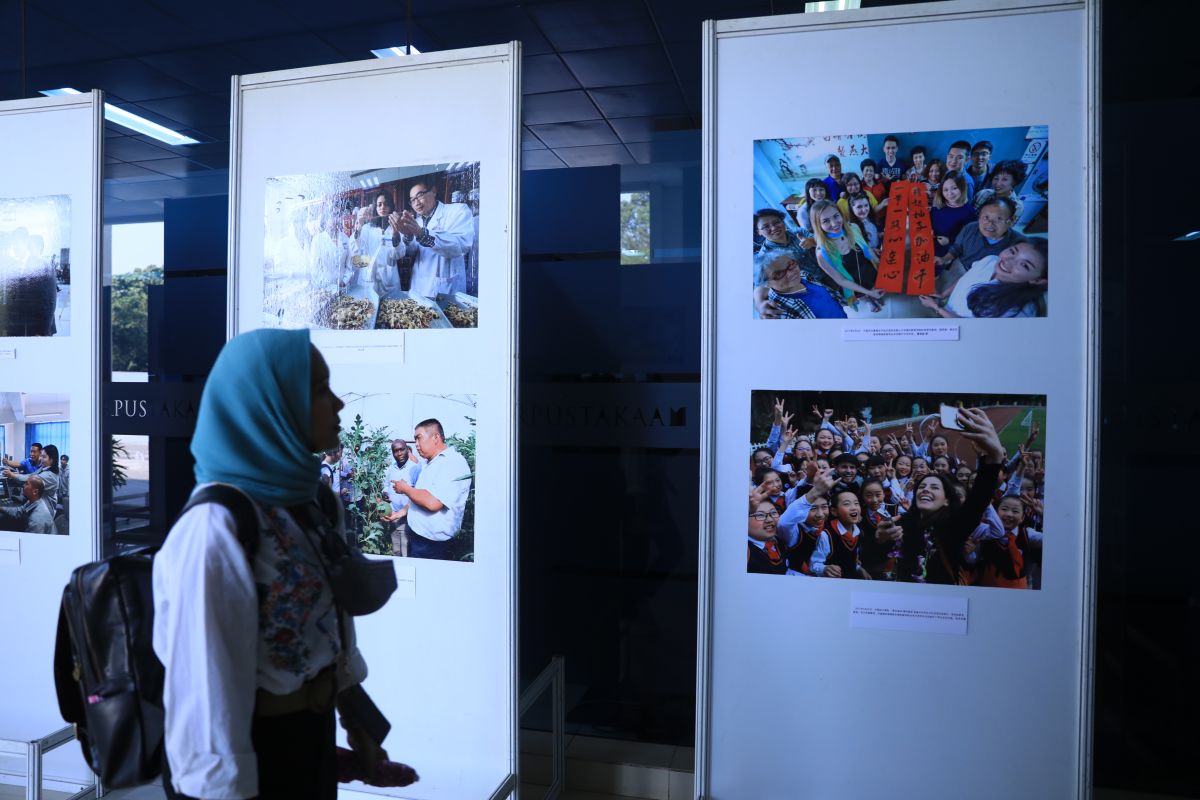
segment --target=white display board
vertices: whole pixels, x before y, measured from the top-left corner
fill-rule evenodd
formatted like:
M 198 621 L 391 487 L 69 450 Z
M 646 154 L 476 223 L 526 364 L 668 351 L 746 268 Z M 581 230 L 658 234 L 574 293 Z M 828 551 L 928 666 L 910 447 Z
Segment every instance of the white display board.
M 98 313 L 103 117 L 101 92 L 84 95 L 0 102 L 0 301 L 0 425 L 5 453 L 24 459 L 34 438 L 41 438 L 71 458 L 70 512 L 60 535 L 0 530 L 0 636 L 6 652 L 0 663 L 0 739 L 36 739 L 63 727 L 54 688 L 51 665 L 61 592 L 75 566 L 94 560 L 99 555 L 99 452 L 100 324 Z M 65 788 L 90 784 L 93 779 L 76 745 L 70 743 L 47 756 L 44 771 L 50 787 Z M 25 772 L 24 759 L 0 759 L 0 781 Z
M 1097 382 L 1097 30 L 1095 6 L 1081 2 L 962 1 L 706 23 L 705 36 L 704 384 L 697 792 L 703 798 L 1084 797 L 1090 790 L 1091 689 Z M 932 431 L 929 398 L 961 399 L 987 408 L 1008 447 L 1037 423 L 1045 443 L 1044 548 L 1037 590 L 1010 591 L 992 586 L 826 579 L 804 575 L 750 574 L 743 536 L 751 450 L 767 438 L 774 397 L 813 399 L 786 409 L 802 432 L 817 430 L 811 404 L 843 398 L 836 417 L 874 413 L 880 436 L 911 423 Z M 945 159 L 958 139 L 994 141 L 995 159 L 1022 162 L 1020 232 L 1047 241 L 1054 278 L 1013 317 L 996 319 L 935 317 L 916 296 L 888 295 L 879 313 L 864 298 L 842 318 L 760 319 L 754 291 L 754 217 L 764 205 L 785 212 L 793 189 L 824 175 L 825 154 L 840 154 L 844 172 L 859 172 L 862 158 L 880 159 L 887 135 L 895 135 L 905 162 L 917 144 L 927 145 L 928 158 Z M 1047 216 L 1049 177 L 1055 186 L 1053 215 Z M 885 413 L 901 394 L 909 411 Z
M 371 670 L 365 686 L 394 726 L 384 745 L 393 759 L 415 766 L 422 779 L 407 790 L 352 786 L 357 791 L 415 798 L 489 798 L 516 773 L 516 279 L 520 104 L 520 44 L 514 44 L 235 77 L 230 206 L 230 335 L 263 326 L 308 327 L 331 368 L 333 388 L 347 404 L 341 415 L 345 432 L 361 417 L 368 434 L 385 429 L 387 439 L 402 438 L 418 453 L 414 425 L 437 418 L 453 450 L 478 455 L 461 526 L 441 557 L 412 557 L 398 537 L 391 555 L 383 554 L 393 540 L 364 528 L 378 557 L 393 558 L 401 588 L 382 611 L 357 621 L 359 645 Z M 392 302 L 404 301 L 431 326 L 417 329 L 376 329 L 376 321 L 397 319 Z M 428 228 L 406 243 L 391 236 L 390 214 L 407 212 L 417 224 L 428 215 Z M 330 311 L 334 303 L 348 304 L 346 314 Z M 381 193 L 388 209 L 376 208 Z

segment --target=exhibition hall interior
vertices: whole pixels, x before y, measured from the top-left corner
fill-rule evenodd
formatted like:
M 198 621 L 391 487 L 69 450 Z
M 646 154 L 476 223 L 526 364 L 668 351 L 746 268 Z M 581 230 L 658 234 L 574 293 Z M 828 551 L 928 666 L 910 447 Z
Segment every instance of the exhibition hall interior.
M 340 446 L 317 456 L 363 554 L 394 565 L 398 588 L 387 608 L 358 622 L 372 693 L 393 724 L 387 751 L 423 773 L 410 790 L 353 785 L 344 797 L 758 800 L 779 797 L 1094 797 L 1106 800 L 1200 798 L 1200 771 L 1179 725 L 1195 716 L 1200 633 L 1197 533 L 1188 499 L 1200 446 L 1190 316 L 1149 313 L 1168 298 L 1186 312 L 1200 235 L 1187 132 L 1200 124 L 1200 77 L 1176 63 L 1191 29 L 1176 8 L 1087 0 L 829 0 L 391 0 L 377 3 L 0 0 L 0 603 L 0 797 L 162 799 L 160 786 L 99 788 L 60 712 L 52 670 L 60 595 L 75 566 L 162 545 L 197 482 L 192 444 L 206 380 L 227 338 L 257 328 L 309 328 L 342 404 Z M 450 529 L 427 535 L 392 491 L 429 468 L 431 420 L 459 471 Z M 926 512 L 921 486 L 938 474 L 946 511 Z M 1180 160 L 1154 167 L 1143 145 L 1174 142 Z M 748 459 L 750 502 L 746 568 L 739 531 Z M 244 441 L 249 462 L 265 445 Z

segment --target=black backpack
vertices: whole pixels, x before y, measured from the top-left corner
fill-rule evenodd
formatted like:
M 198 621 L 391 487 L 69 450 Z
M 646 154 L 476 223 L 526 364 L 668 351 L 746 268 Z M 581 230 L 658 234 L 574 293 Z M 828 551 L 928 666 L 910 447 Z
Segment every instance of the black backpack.
M 76 568 L 62 594 L 54 657 L 54 675 L 60 711 L 64 720 L 74 725 L 85 759 L 107 788 L 127 788 L 150 781 L 160 774 L 163 760 L 164 714 L 163 701 L 164 669 L 152 648 L 153 615 L 152 562 L 158 547 L 147 547 Z M 250 498 L 232 487 L 218 484 L 204 488 L 193 496 L 179 516 L 201 503 L 216 503 L 230 510 L 235 520 L 238 538 L 252 563 L 258 540 L 257 512 Z

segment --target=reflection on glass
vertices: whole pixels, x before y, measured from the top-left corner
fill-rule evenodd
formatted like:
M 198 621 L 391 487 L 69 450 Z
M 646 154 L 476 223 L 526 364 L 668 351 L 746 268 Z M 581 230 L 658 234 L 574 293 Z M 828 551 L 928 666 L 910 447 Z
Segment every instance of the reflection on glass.
M 645 191 L 622 193 L 620 197 L 621 247 L 621 255 L 620 264 L 625 265 L 650 263 L 650 193 Z

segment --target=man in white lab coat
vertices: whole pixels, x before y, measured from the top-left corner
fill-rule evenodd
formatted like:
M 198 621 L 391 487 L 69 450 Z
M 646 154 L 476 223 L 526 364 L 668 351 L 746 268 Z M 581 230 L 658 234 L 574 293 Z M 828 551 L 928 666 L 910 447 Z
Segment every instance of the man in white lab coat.
M 393 230 L 398 232 L 404 244 L 406 255 L 412 259 L 412 276 L 410 291 L 428 298 L 441 294 L 466 291 L 465 254 L 473 247 L 475 238 L 473 218 L 469 206 L 461 203 L 439 203 L 436 187 L 430 182 L 418 182 L 409 189 L 408 198 L 411 209 L 399 214 L 393 213 L 390 221 Z

